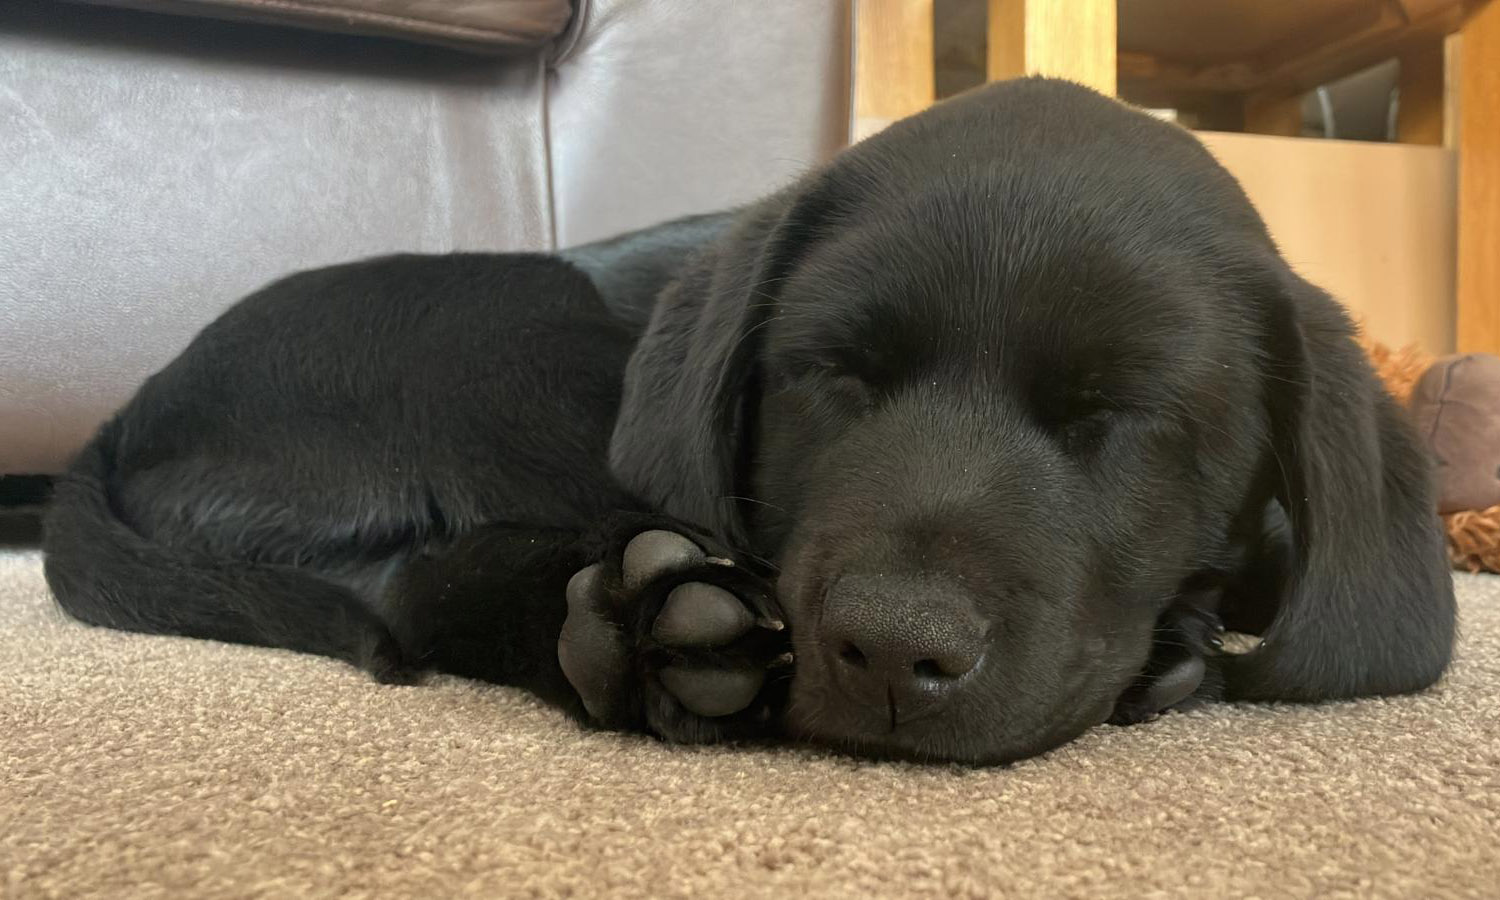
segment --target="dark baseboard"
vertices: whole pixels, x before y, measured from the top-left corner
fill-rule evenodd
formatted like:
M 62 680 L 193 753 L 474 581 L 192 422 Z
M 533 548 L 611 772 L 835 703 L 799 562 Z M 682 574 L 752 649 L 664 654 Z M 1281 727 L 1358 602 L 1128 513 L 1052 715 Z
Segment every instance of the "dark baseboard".
M 0 548 L 8 549 L 36 547 L 41 543 L 41 511 L 51 494 L 52 480 L 50 476 L 24 476 L 6 475 L 0 477 Z
M 0 549 L 32 548 L 40 545 L 42 533 L 40 509 L 21 510 L 0 509 Z
M 0 515 L 18 507 L 40 507 L 50 499 L 53 477 L 45 475 L 0 475 Z

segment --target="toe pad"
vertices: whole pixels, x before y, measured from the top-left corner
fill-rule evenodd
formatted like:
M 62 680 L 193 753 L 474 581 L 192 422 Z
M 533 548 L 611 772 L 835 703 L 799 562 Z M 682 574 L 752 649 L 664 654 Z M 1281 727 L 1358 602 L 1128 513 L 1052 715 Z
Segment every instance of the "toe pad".
M 617 681 L 622 677 L 626 667 L 625 649 L 618 629 L 595 612 L 594 605 L 604 589 L 602 567 L 596 564 L 579 571 L 570 580 L 566 589 L 568 612 L 558 643 L 558 660 L 565 676 L 577 691 L 589 715 L 599 721 L 610 721 L 616 714 Z
M 714 647 L 729 644 L 746 633 L 754 625 L 754 618 L 739 599 L 723 588 L 701 582 L 690 582 L 674 588 L 668 596 L 664 606 L 653 627 L 653 637 L 670 646 L 699 646 Z
M 735 669 L 693 668 L 673 666 L 660 671 L 661 682 L 687 710 L 703 717 L 715 717 L 729 715 L 743 710 L 755 699 L 764 681 L 765 673 L 757 669 Z
M 651 530 L 640 533 L 628 543 L 623 552 L 621 574 L 624 587 L 628 590 L 635 591 L 664 574 L 689 568 L 702 563 L 706 559 L 703 551 L 689 539 L 677 533 L 660 530 Z

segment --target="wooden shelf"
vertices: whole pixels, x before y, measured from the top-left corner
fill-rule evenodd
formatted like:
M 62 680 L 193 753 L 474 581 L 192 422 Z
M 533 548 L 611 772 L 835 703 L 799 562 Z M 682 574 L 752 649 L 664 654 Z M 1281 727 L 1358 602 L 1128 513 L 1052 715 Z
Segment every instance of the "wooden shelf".
M 1294 94 L 1304 92 L 1421 45 L 1429 45 L 1461 26 L 1464 10 L 1463 0 L 1216 0 L 1194 4 L 1182 0 L 1119 0 L 1118 64 L 1122 95 L 1131 96 L 1132 91 L 1154 95 L 1179 92 Z
M 1329 258 L 1349 262 L 1328 281 L 1346 280 L 1345 298 L 1358 307 L 1362 297 L 1380 298 L 1367 317 L 1389 341 L 1418 340 L 1430 349 L 1500 352 L 1500 204 L 1500 19 L 1500 0 L 972 0 L 986 5 L 989 80 L 1037 73 L 1069 78 L 1138 104 L 1186 111 L 1200 126 L 1290 137 L 1301 133 L 1300 98 L 1308 91 L 1394 57 L 1401 60 L 1397 133 L 1409 154 L 1350 149 L 1347 153 L 1242 142 L 1226 135 L 1205 139 L 1243 175 L 1259 157 L 1279 159 L 1265 179 L 1267 193 L 1302 171 L 1321 173 L 1306 184 L 1329 191 L 1344 167 L 1373 167 L 1365 183 L 1391 206 L 1376 210 L 1358 188 L 1346 190 L 1347 200 L 1331 195 L 1305 233 L 1316 245 L 1309 267 Z M 857 0 L 856 138 L 927 106 L 935 96 L 932 18 L 935 0 Z M 1310 207 L 1289 202 L 1279 231 L 1295 233 Z M 1329 229 L 1343 228 L 1359 239 L 1339 242 Z M 1385 232 L 1368 230 L 1375 217 L 1390 226 Z M 1457 218 L 1456 233 L 1440 226 Z M 1455 150 L 1458 192 L 1453 196 Z

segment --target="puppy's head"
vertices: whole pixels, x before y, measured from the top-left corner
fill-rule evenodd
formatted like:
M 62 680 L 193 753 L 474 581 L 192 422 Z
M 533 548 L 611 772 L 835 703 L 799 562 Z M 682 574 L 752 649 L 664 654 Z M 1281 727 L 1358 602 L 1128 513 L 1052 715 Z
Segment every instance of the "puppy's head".
M 1241 191 L 1190 136 L 1069 84 L 1031 80 L 978 91 L 893 127 L 756 209 L 663 299 L 632 363 L 611 457 L 623 481 L 667 510 L 771 556 L 798 657 L 785 724 L 791 733 L 867 753 L 980 762 L 1011 760 L 1048 749 L 1107 719 L 1120 697 L 1163 671 L 1150 665 L 1164 614 L 1190 602 L 1265 632 L 1266 646 L 1223 672 L 1232 695 L 1315 697 L 1417 687 L 1435 677 L 1446 657 L 1452 622 L 1421 462 L 1353 349 L 1334 305 L 1286 270 Z M 1368 588 L 1387 612 L 1431 623 L 1403 636 L 1351 621 Z M 1294 534 L 1285 552 L 1267 553 L 1261 528 L 1270 509 L 1290 520 Z M 1261 597 L 1242 597 L 1243 568 L 1282 558 Z M 1367 504 L 1355 541 L 1330 533 L 1331 520 Z

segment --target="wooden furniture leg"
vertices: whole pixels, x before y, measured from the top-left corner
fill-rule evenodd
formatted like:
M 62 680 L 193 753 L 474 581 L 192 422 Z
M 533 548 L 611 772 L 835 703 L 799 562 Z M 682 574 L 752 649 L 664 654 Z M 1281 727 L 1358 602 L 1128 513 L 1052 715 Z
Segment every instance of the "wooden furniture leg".
M 1490 0 L 1474 8 L 1463 26 L 1459 67 L 1458 138 L 1459 157 L 1457 293 L 1456 344 L 1460 352 L 1500 352 L 1500 2 Z
M 935 101 L 933 0 L 857 0 L 855 17 L 855 84 L 853 140 L 859 140 L 897 120 L 925 109 Z
M 1117 61 L 1116 1 L 1110 0 L 989 0 L 987 79 L 994 80 L 1036 74 L 1055 76 L 1079 82 L 1111 96 L 1116 93 Z

